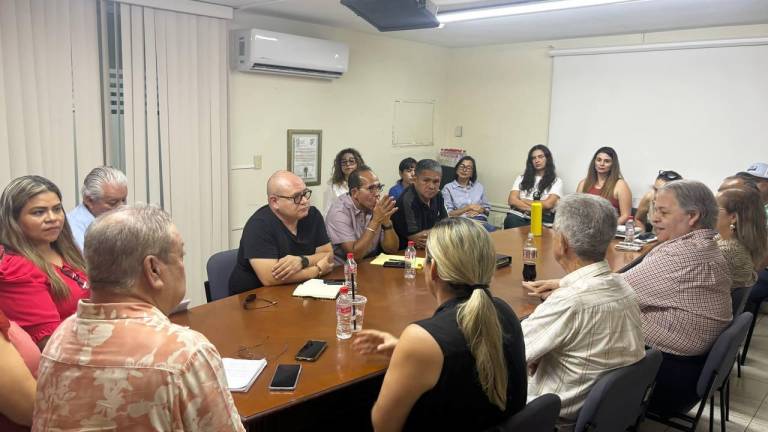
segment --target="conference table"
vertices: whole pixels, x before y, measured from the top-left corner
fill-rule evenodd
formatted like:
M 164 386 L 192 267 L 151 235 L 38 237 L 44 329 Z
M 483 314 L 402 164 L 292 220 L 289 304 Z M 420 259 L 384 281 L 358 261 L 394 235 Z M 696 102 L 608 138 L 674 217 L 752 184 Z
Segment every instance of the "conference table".
M 215 345 L 222 357 L 245 358 L 267 358 L 268 365 L 247 393 L 232 393 L 239 414 L 250 430 L 301 430 L 297 425 L 315 422 L 311 417 L 333 405 L 356 399 L 358 393 L 349 389 L 368 383 L 369 391 L 362 410 L 369 409 L 387 366 L 387 358 L 380 355 L 362 355 L 351 349 L 352 340 L 338 340 L 335 335 L 335 301 L 292 297 L 296 284 L 260 288 L 199 306 L 171 317 L 173 322 L 201 332 Z M 403 269 L 372 265 L 367 258 L 358 263 L 358 293 L 368 297 L 363 326 L 367 329 L 376 329 L 399 335 L 408 324 L 431 316 L 438 305 L 426 286 L 422 271 L 417 272 L 415 280 L 405 280 Z M 541 300 L 521 286 L 522 274 L 521 252 L 528 233 L 528 227 L 495 232 L 491 234 L 497 253 L 512 256 L 512 264 L 496 271 L 490 289 L 493 295 L 508 302 L 521 320 L 531 314 Z M 302 362 L 302 370 L 297 387 L 294 392 L 270 392 L 267 387 L 278 363 L 297 363 L 293 358 L 303 344 L 310 339 L 327 341 L 328 348 L 316 362 Z M 545 228 L 542 236 L 534 238 L 539 251 L 537 265 L 538 279 L 560 278 L 565 274 L 552 255 L 554 232 Z M 618 270 L 644 252 L 617 252 L 611 244 L 606 257 L 612 269 Z M 264 308 L 246 310 L 241 306 L 248 293 L 255 293 L 261 298 L 278 302 L 271 307 L 265 300 L 253 303 Z M 316 410 L 301 410 L 296 408 L 325 399 L 331 401 Z M 326 279 L 343 278 L 343 268 L 336 268 Z

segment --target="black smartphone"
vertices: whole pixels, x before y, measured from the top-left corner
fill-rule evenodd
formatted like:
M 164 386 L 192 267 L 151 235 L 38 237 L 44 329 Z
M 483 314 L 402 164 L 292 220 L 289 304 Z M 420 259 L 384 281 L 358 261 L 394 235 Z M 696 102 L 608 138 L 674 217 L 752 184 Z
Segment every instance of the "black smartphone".
M 344 280 L 346 279 L 324 279 L 323 281 L 325 285 L 344 285 L 346 281 Z
M 279 364 L 268 388 L 275 391 L 292 391 L 296 388 L 301 369 L 301 364 Z
M 383 266 L 386 267 L 400 268 L 404 268 L 406 263 L 402 260 L 389 260 L 385 262 L 384 262 Z
M 316 361 L 324 351 L 328 345 L 325 341 L 315 340 L 308 340 L 304 345 L 298 352 L 295 357 L 296 360 L 303 361 Z

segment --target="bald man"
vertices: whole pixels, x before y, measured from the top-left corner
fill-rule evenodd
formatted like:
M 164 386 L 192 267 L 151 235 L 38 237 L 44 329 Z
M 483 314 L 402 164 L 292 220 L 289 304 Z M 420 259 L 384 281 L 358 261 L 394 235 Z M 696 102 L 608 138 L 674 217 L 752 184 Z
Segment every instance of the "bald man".
M 333 269 L 333 251 L 326 232 L 323 217 L 318 210 L 310 205 L 311 191 L 299 177 L 289 171 L 278 171 L 271 176 L 267 184 L 268 204 L 262 207 L 251 216 L 245 225 L 241 239 L 236 264 L 230 277 L 230 294 L 234 295 L 251 289 L 267 286 L 294 283 L 320 277 Z

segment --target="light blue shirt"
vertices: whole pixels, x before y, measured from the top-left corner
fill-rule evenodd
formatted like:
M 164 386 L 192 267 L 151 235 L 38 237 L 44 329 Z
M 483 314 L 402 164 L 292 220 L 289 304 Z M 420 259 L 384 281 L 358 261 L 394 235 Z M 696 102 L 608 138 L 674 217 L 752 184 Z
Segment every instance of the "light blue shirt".
M 473 183 L 469 182 L 467 187 L 461 185 L 455 180 L 443 186 L 442 194 L 446 208 L 449 212 L 466 206 L 472 204 L 480 204 L 486 211 L 490 211 L 490 205 L 485 195 L 484 189 L 483 185 L 477 182 Z
M 71 211 L 67 213 L 67 219 L 75 241 L 78 246 L 82 251 L 84 247 L 84 237 L 87 229 L 94 220 L 95 218 L 85 205 L 82 203 Z

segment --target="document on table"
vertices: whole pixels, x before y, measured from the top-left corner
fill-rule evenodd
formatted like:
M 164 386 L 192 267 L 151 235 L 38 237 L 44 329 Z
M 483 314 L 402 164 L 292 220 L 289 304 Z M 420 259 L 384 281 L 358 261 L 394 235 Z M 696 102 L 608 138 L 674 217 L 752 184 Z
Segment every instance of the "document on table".
M 383 266 L 385 262 L 390 261 L 404 261 L 404 257 L 400 255 L 390 255 L 382 253 L 370 262 L 372 263 L 370 264 Z M 423 268 L 425 261 L 425 259 L 421 257 L 417 257 L 415 260 L 415 264 L 417 269 Z
M 336 298 L 341 287 L 341 285 L 335 284 L 326 284 L 322 279 L 310 279 L 299 285 L 294 290 L 292 295 L 298 297 L 306 297 L 322 299 L 334 299 Z
M 227 358 L 222 358 L 228 389 L 232 392 L 247 392 L 250 388 L 255 380 L 267 365 L 266 359 L 251 360 Z

